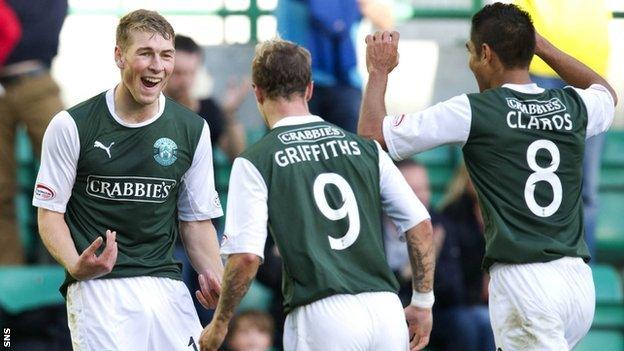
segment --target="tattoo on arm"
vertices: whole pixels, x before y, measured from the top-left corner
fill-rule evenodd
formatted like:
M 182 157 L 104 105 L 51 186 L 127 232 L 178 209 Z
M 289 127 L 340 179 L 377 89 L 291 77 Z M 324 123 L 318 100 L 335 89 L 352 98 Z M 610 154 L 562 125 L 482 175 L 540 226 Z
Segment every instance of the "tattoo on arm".
M 244 260 L 240 260 L 236 257 L 230 259 L 226 265 L 223 280 L 223 285 L 219 300 L 218 306 L 214 318 L 227 323 L 232 317 L 236 308 L 248 290 L 259 266 L 259 262 L 250 263 Z
M 408 231 L 406 236 L 408 249 L 412 270 L 413 289 L 418 292 L 428 292 L 433 289 L 433 285 L 435 258 L 433 247 L 431 225 L 429 221 L 425 221 Z

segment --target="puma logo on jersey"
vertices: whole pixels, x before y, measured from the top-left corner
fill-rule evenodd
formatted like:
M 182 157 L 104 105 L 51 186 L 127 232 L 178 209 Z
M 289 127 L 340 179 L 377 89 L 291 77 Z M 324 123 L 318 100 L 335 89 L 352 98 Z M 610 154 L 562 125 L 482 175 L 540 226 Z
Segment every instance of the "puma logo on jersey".
M 103 149 L 107 154 L 110 159 L 111 157 L 110 149 L 115 143 L 116 142 L 111 142 L 111 144 L 107 147 L 102 143 L 99 141 L 95 141 L 94 146 L 92 147 Z

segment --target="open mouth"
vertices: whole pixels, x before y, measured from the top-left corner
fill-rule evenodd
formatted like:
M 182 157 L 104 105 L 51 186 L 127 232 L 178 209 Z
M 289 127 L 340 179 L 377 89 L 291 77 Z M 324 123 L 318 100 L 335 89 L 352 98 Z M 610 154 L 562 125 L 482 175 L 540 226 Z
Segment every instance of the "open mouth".
M 159 84 L 162 80 L 161 78 L 146 77 L 142 77 L 141 80 L 142 84 L 147 87 L 150 88 L 152 88 Z

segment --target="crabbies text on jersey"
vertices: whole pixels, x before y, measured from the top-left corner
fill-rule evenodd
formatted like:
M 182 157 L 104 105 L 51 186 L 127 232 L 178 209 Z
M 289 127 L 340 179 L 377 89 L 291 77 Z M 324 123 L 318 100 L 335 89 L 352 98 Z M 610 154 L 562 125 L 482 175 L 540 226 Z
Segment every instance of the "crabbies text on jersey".
M 508 97 L 507 102 L 508 106 L 514 110 L 507 112 L 506 120 L 509 127 L 513 129 L 557 130 L 572 130 L 573 126 L 571 115 L 565 112 L 567 107 L 556 97 L 547 101 L 531 100 L 522 101 Z

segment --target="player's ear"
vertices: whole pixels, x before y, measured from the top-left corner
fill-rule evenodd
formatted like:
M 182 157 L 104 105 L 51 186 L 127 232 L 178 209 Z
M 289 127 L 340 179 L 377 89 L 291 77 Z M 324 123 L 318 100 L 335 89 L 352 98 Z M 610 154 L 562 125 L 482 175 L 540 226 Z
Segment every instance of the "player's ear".
M 123 59 L 123 50 L 117 45 L 116 47 L 115 45 L 114 55 L 115 61 L 118 68 L 123 69 L 125 64 L 125 63 Z
M 263 92 L 257 85 L 253 84 L 252 84 L 252 89 L 253 87 L 254 94 L 258 103 L 258 104 L 262 105 L 264 102 L 265 97 Z
M 484 43 L 483 42 L 481 49 L 481 55 L 480 60 L 483 61 L 487 62 L 491 62 L 492 58 L 493 51 L 491 49 L 488 44 Z
M 305 101 L 308 102 L 310 101 L 313 95 L 314 82 L 312 81 L 311 81 L 307 84 L 304 98 L 305 96 Z

